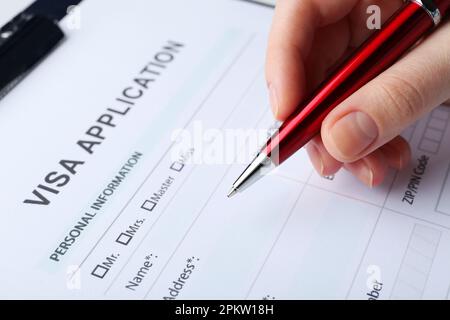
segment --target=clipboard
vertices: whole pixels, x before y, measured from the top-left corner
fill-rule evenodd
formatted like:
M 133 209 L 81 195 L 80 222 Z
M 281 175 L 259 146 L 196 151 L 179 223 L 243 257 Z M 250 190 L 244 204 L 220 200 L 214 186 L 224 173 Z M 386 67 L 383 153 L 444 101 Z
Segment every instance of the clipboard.
M 35 67 L 65 38 L 64 33 L 57 23 L 68 14 L 68 8 L 80 4 L 82 0 L 61 0 L 57 1 L 49 0 L 37 0 L 16 16 L 4 26 L 0 30 L 0 70 L 2 70 L 0 77 L 0 100 L 5 96 Z M 265 6 L 274 7 L 276 0 L 241 0 L 251 3 Z
M 450 262 L 450 180 L 449 176 L 450 142 L 450 110 L 438 109 L 403 135 L 414 145 L 413 160 L 429 153 L 431 158 L 413 206 L 402 200 L 416 163 L 402 173 L 392 175 L 383 187 L 374 190 L 362 188 L 352 176 L 342 173 L 325 179 L 314 175 L 306 154 L 301 155 L 268 180 L 272 188 L 262 200 L 259 190 L 230 202 L 226 197 L 229 185 L 242 168 L 232 161 L 211 166 L 209 153 L 204 166 L 185 162 L 193 147 L 188 138 L 195 136 L 199 122 L 205 130 L 216 128 L 208 138 L 220 142 L 220 132 L 254 128 L 265 136 L 273 121 L 266 94 L 263 54 L 273 12 L 268 8 L 239 0 L 183 0 L 160 1 L 136 0 L 142 7 L 122 11 L 123 2 L 82 1 L 83 26 L 79 31 L 65 29 L 67 18 L 60 24 L 68 39 L 0 103 L 2 146 L 4 150 L 0 210 L 3 223 L 1 235 L 3 265 L 0 296 L 7 298 L 181 298 L 242 298 L 255 299 L 332 298 L 447 297 L 449 281 L 445 270 L 431 261 Z M 182 291 L 172 287 L 184 268 L 186 259 L 195 255 L 199 259 L 197 271 Z M 129 283 L 147 260 L 148 254 L 158 254 L 155 267 L 139 287 Z M 147 221 L 132 238 L 123 234 L 142 217 Z M 125 180 L 121 176 L 122 168 L 137 157 L 141 157 Z M 383 292 L 373 286 L 378 266 L 383 270 Z M 176 173 L 176 179 L 156 203 L 153 198 Z M 409 265 L 419 265 L 429 281 L 410 273 Z M 173 132 L 181 128 L 188 133 L 186 140 L 173 139 Z M 166 24 L 168 15 L 173 12 L 174 4 L 180 4 L 179 14 Z M 109 263 L 110 254 L 121 254 L 112 267 Z M 437 145 L 434 139 L 437 127 L 442 137 Z M 27 199 L 40 201 L 49 205 L 24 203 Z M 371 273 L 371 287 L 367 287 L 368 269 Z M 185 47 L 178 48 L 168 41 L 176 41 Z M 53 253 L 61 257 L 59 262 L 50 258 Z M 124 35 L 132 35 L 121 42 L 116 40 Z M 116 14 L 125 17 L 119 24 Z M 176 140 L 181 148 L 171 147 Z

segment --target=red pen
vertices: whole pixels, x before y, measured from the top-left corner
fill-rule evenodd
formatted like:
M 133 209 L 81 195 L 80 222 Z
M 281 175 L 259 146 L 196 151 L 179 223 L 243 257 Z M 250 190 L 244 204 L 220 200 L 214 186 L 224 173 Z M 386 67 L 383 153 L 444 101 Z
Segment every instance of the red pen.
M 281 164 L 320 132 L 322 122 L 331 111 L 348 97 L 391 66 L 416 43 L 424 36 L 438 26 L 443 18 L 450 13 L 450 0 L 408 0 L 384 25 L 380 30 L 376 32 L 348 59 L 338 68 L 300 108 L 283 123 L 277 132 L 273 135 L 255 158 L 234 183 L 228 195 L 230 197 L 243 190 L 260 178 L 273 168 Z

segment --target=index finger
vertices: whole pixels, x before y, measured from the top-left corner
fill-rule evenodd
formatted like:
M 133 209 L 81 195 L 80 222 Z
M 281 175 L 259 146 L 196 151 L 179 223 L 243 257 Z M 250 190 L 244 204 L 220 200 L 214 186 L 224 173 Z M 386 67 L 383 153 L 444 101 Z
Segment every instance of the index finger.
M 269 40 L 266 63 L 266 77 L 269 89 L 272 107 L 277 118 L 283 120 L 290 115 L 304 97 L 306 85 L 305 68 L 304 63 L 310 52 L 316 29 L 338 21 L 350 13 L 358 0 L 278 0 Z

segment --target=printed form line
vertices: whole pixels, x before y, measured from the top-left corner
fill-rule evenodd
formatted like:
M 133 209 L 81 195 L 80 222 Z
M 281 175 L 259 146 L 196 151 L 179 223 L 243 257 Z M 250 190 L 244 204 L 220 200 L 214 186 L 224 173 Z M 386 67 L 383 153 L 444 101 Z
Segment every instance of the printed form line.
M 161 213 L 144 236 L 119 272 L 105 292 L 105 295 L 109 291 L 120 275 L 124 269 L 129 263 L 132 259 L 134 255 L 146 239 L 158 221 L 164 214 L 170 205 L 173 200 L 177 195 L 179 190 L 183 189 L 182 188 L 189 179 L 192 174 L 199 166 L 194 166 L 191 170 L 182 183 L 174 193 L 166 205 L 163 209 Z M 221 125 L 222 130 L 231 117 L 235 112 L 245 98 L 256 83 L 256 79 L 257 80 L 261 73 L 261 69 L 259 69 L 249 85 L 241 96 L 236 104 L 231 110 L 231 111 L 224 121 L 223 121 Z M 161 269 L 164 270 L 166 265 Z
M 201 208 L 198 213 L 181 240 L 179 242 L 177 246 L 169 258 L 156 278 L 150 288 L 145 295 L 143 299 L 147 297 L 154 287 L 164 271 L 174 256 L 185 239 L 192 229 L 196 222 L 202 214 L 214 195 L 215 195 L 225 177 L 226 177 L 234 166 L 230 165 L 225 172 L 209 196 L 207 200 Z M 258 123 L 263 120 L 265 114 L 264 112 L 260 118 L 259 117 Z
M 138 193 L 142 188 L 145 184 L 149 178 L 174 146 L 175 142 L 172 142 L 166 150 L 158 160 L 155 165 L 143 181 L 138 187 L 135 192 L 126 203 L 116 216 L 113 221 L 103 233 L 88 253 L 79 264 L 77 270 L 72 274 L 76 274 L 81 268 L 114 224 L 134 199 Z M 188 120 L 183 128 L 186 129 L 188 126 L 203 107 L 212 95 L 220 85 L 223 80 L 239 60 L 240 58 L 255 38 L 256 34 L 252 34 L 241 48 L 234 58 L 230 64 L 221 75 L 212 88 Z

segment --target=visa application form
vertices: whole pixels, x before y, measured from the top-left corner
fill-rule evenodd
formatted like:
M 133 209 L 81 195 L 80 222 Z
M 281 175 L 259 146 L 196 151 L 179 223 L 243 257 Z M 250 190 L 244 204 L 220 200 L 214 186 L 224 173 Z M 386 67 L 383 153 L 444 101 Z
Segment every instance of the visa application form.
M 264 131 L 272 125 L 264 77 L 264 55 L 273 9 L 242 1 L 226 0 L 155 1 L 135 0 L 126 2 L 86 0 L 79 8 L 79 26 L 62 21 L 68 39 L 0 103 L 0 138 L 2 150 L 0 178 L 0 246 L 1 250 L 0 293 L 1 298 L 249 299 L 347 299 L 450 298 L 450 130 L 450 110 L 441 106 L 405 132 L 413 150 L 413 161 L 403 172 L 393 172 L 382 186 L 369 190 L 344 171 L 325 179 L 314 172 L 303 150 L 273 173 L 233 199 L 226 198 L 227 190 L 246 164 L 235 160 L 237 152 L 221 164 L 211 161 L 217 151 L 224 132 L 259 128 Z M 200 128 L 203 134 L 200 145 L 191 138 Z

